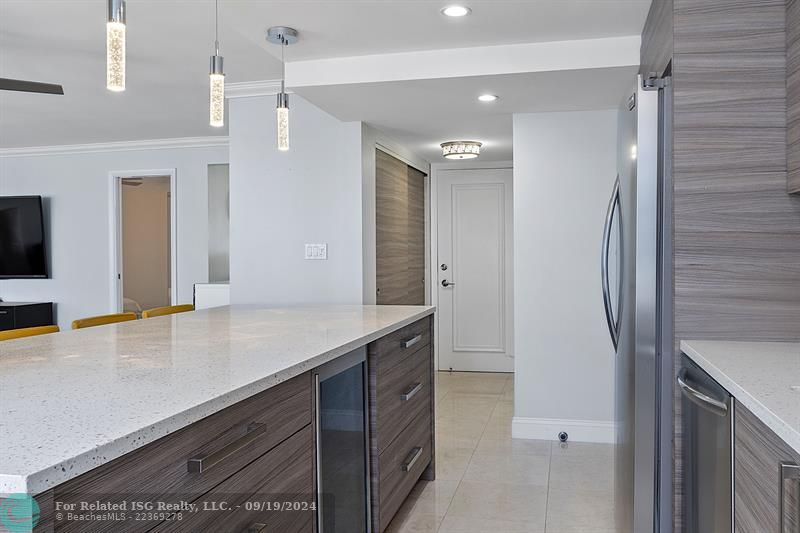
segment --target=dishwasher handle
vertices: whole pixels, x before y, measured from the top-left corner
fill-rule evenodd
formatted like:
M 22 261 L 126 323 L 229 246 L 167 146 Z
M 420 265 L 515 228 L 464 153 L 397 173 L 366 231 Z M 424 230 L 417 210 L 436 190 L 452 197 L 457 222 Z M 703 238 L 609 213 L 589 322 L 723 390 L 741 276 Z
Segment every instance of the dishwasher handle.
M 688 371 L 685 367 L 678 372 L 677 381 L 683 395 L 700 407 L 720 417 L 726 417 L 728 412 L 728 407 L 725 402 L 712 397 L 689 384 L 688 379 Z

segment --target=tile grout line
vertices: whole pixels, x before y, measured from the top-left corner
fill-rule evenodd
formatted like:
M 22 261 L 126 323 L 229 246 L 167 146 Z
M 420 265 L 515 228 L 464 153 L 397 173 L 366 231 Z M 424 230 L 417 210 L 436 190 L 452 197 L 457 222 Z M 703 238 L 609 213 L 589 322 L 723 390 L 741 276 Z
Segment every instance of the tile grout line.
M 552 468 L 553 456 L 553 449 L 554 443 L 552 440 L 550 443 L 550 451 L 548 465 L 548 480 L 545 501 L 544 532 L 547 533 L 548 527 L 549 502 L 550 490 Z
M 464 473 L 462 473 L 460 478 L 441 520 L 436 529 L 437 533 L 439 532 L 447 517 L 447 515 L 458 491 L 475 454 L 477 448 L 486 432 L 490 420 L 496 409 L 501 394 L 503 394 L 502 391 L 499 395 L 495 395 L 495 404 L 490 415 L 484 425 L 483 430 L 480 436 L 477 440 L 473 448 Z

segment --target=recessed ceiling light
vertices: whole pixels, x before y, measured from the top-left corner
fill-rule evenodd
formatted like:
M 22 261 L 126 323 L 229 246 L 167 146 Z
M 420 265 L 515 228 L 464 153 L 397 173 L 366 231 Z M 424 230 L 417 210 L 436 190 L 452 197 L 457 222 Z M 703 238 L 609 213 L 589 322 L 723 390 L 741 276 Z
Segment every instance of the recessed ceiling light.
M 442 9 L 442 14 L 449 17 L 461 17 L 466 16 L 470 14 L 472 10 L 468 7 L 456 5 L 452 5 Z
M 483 94 L 478 97 L 478 101 L 485 102 L 493 102 L 498 100 L 499 96 L 491 94 Z

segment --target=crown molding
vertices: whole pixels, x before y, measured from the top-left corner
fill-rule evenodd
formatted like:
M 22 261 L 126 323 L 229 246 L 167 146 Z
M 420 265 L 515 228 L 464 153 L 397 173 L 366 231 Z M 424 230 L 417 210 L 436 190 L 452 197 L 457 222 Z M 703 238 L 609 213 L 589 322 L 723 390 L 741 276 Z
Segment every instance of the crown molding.
M 226 136 L 210 136 L 208 137 L 194 137 L 128 141 L 67 145 L 8 148 L 0 148 L 0 158 L 15 157 L 61 155 L 128 151 L 195 148 L 227 147 L 230 139 Z
M 281 80 L 260 80 L 258 81 L 252 81 L 228 83 L 225 84 L 225 94 L 226 98 L 231 99 L 253 97 L 277 95 L 281 90 Z

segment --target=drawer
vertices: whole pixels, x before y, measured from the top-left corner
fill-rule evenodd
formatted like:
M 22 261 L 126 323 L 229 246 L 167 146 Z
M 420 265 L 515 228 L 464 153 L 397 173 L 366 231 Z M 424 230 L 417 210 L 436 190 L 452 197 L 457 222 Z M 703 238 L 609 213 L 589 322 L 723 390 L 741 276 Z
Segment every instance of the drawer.
M 153 532 L 188 533 L 204 532 L 231 533 L 245 533 L 251 531 L 262 533 L 313 533 L 316 513 L 313 465 L 314 461 L 313 428 L 309 425 L 281 444 L 234 475 L 194 502 L 200 511 L 193 513 L 185 513 L 181 521 L 162 522 Z M 248 506 L 264 506 L 277 504 L 286 506 L 284 510 L 260 509 L 249 510 Z M 229 510 L 213 509 L 221 502 L 225 502 Z
M 379 339 L 370 345 L 370 356 L 377 358 L 378 367 L 377 371 L 379 376 L 390 372 L 394 366 L 401 364 L 406 357 L 431 344 L 431 336 L 430 319 L 427 317 Z
M 144 501 L 172 501 L 191 500 L 207 492 L 312 422 L 312 398 L 311 377 L 308 372 L 212 415 L 61 485 L 54 489 L 55 502 L 80 502 L 93 495 L 112 503 L 139 498 Z M 92 531 L 143 531 L 157 523 L 127 521 L 123 523 L 115 522 L 91 523 Z M 85 531 L 90 524 L 78 522 L 63 522 L 57 525 L 59 531 Z M 188 466 L 192 459 L 193 471 Z
M 425 347 L 402 359 L 400 363 L 393 366 L 387 371 L 379 374 L 377 380 L 377 439 L 379 454 L 413 421 L 422 417 L 422 411 L 431 411 L 431 364 L 430 347 Z
M 403 430 L 400 435 L 379 457 L 379 504 L 380 522 L 379 531 L 384 531 L 413 488 L 432 458 L 431 418 L 429 412 L 425 412 L 421 417 Z

